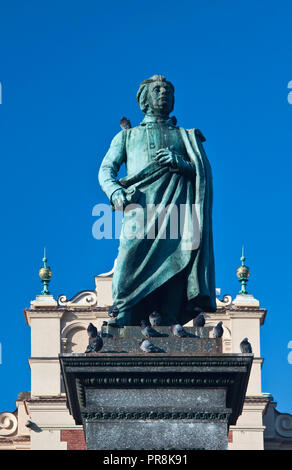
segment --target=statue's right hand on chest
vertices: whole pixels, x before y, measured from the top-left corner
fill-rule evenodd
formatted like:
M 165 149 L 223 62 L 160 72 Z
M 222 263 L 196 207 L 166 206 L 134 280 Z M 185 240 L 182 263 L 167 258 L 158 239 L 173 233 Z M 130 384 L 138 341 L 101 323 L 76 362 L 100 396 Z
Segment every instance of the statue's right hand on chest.
M 167 148 L 160 148 L 156 153 L 156 157 L 155 155 L 154 159 L 158 165 L 163 166 L 170 167 L 174 168 L 176 163 L 175 157 L 175 153 L 171 150 Z

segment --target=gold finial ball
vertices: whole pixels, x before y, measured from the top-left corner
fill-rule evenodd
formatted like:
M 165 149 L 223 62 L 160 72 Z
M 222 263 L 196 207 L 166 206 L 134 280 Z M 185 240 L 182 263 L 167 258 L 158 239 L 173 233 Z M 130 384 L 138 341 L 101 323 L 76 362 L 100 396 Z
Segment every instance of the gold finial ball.
M 51 271 L 50 267 L 42 267 L 39 271 L 39 275 L 42 280 L 50 280 L 50 279 L 52 275 L 52 271 Z
M 238 278 L 244 278 L 242 277 L 248 278 L 250 275 L 250 269 L 246 266 L 241 266 L 237 269 L 236 273 Z

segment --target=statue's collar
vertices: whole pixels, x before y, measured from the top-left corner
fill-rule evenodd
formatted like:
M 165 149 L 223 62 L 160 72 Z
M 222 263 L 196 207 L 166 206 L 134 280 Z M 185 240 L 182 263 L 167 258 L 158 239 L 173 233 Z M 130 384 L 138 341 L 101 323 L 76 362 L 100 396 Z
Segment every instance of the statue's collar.
M 144 119 L 143 120 L 140 125 L 144 126 L 145 125 L 149 123 L 164 123 L 165 125 L 169 125 L 175 127 L 174 119 L 169 117 L 165 118 L 159 117 L 160 116 L 145 115 Z

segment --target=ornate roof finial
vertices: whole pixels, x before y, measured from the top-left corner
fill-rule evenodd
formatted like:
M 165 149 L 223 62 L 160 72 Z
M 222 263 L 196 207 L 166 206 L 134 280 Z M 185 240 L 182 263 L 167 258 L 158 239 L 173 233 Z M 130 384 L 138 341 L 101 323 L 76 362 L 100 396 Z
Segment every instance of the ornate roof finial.
M 248 267 L 244 264 L 246 259 L 244 255 L 244 246 L 242 246 L 241 266 L 237 269 L 236 273 L 240 283 L 241 283 L 241 289 L 239 292 L 240 295 L 245 295 L 249 293 L 246 289 L 247 284 L 249 275 L 250 275 L 250 271 Z
M 41 281 L 43 285 L 43 289 L 41 293 L 43 295 L 50 295 L 50 293 L 48 289 L 48 287 L 52 274 L 50 267 L 47 267 L 46 248 L 44 248 L 43 266 L 39 271 L 39 275 L 41 279 Z

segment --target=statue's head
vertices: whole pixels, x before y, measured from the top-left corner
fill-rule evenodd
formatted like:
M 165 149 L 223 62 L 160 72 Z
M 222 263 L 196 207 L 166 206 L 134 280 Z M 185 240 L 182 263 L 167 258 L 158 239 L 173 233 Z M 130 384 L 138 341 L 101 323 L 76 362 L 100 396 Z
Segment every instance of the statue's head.
M 137 100 L 139 105 L 144 115 L 149 113 L 159 115 L 167 115 L 173 110 L 174 104 L 174 86 L 161 75 L 155 75 L 150 78 L 146 80 L 141 83 L 137 95 Z

